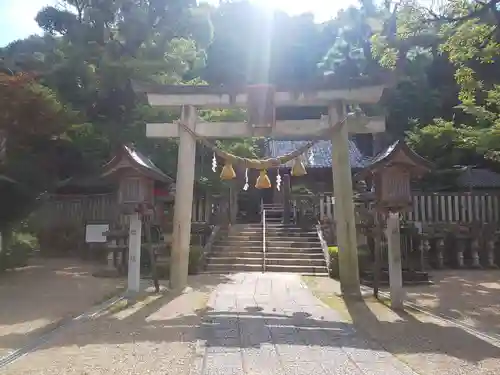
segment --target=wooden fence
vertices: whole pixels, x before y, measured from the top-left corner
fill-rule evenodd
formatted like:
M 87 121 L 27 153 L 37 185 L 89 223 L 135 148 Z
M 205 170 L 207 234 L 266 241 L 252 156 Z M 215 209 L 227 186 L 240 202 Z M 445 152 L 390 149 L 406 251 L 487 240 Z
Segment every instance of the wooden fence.
M 43 227 L 48 227 L 64 225 L 83 225 L 88 222 L 107 222 L 114 221 L 117 215 L 115 194 L 97 194 L 85 196 L 78 195 L 66 196 L 51 196 L 38 211 L 37 216 L 39 224 Z
M 491 223 L 496 223 L 500 222 L 500 193 L 431 193 L 415 192 L 412 197 L 412 205 L 411 209 L 403 214 L 405 220 L 411 222 L 417 222 L 425 224 L 430 223 L 470 223 L 474 222 Z M 334 218 L 334 200 L 331 193 L 326 193 L 319 196 L 318 209 L 320 218 Z
M 116 198 L 115 194 L 96 194 L 94 195 L 74 195 L 70 196 L 60 195 L 56 195 L 49 198 L 38 211 L 37 216 L 39 225 L 46 228 L 55 226 L 68 225 L 84 225 L 89 222 L 112 222 L 120 219 L 120 212 L 116 202 Z M 209 199 L 205 197 L 201 197 L 193 202 L 192 221 L 198 223 L 206 223 L 210 218 L 214 208 Z

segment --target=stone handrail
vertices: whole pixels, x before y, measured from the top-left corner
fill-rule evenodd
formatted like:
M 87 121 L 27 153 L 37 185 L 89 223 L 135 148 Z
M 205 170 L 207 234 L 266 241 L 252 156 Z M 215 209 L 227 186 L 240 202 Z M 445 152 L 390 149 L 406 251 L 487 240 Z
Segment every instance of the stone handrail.
M 218 238 L 220 234 L 221 225 L 217 225 L 212 227 L 212 231 L 204 247 L 203 246 L 200 262 L 200 267 L 204 267 L 205 266 L 206 256 L 211 250 L 213 245 Z
M 322 225 L 318 222 L 316 226 L 317 235 L 318 235 L 321 245 L 324 255 L 325 260 L 327 265 L 328 272 L 330 272 L 330 255 L 328 249 L 328 245 L 323 235 Z
M 262 228 L 263 234 L 262 241 L 263 261 L 263 272 L 266 272 L 266 210 L 262 208 Z

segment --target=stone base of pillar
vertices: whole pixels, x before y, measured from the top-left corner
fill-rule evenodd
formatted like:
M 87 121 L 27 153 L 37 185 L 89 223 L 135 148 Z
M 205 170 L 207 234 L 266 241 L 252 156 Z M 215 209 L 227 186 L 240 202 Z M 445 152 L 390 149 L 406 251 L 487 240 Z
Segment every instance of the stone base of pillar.
M 464 266 L 464 257 L 462 252 L 459 252 L 457 255 L 457 267 L 459 268 L 463 268 Z
M 481 264 L 480 263 L 479 256 L 480 255 L 476 254 L 472 256 L 472 268 L 482 268 Z
M 444 267 L 444 257 L 442 253 L 438 253 L 437 258 L 436 268 L 439 269 L 445 268 Z
M 112 270 L 116 270 L 116 268 L 114 262 L 114 251 L 109 249 L 107 259 L 106 270 L 110 271 Z

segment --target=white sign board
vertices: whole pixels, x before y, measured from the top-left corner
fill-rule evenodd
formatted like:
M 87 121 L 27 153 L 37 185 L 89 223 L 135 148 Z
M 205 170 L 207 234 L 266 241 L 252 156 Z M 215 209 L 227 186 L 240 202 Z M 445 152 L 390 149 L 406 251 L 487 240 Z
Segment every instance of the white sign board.
M 103 235 L 103 233 L 109 231 L 109 224 L 87 224 L 86 227 L 85 235 L 85 239 L 86 243 L 106 243 L 107 241 L 107 237 Z

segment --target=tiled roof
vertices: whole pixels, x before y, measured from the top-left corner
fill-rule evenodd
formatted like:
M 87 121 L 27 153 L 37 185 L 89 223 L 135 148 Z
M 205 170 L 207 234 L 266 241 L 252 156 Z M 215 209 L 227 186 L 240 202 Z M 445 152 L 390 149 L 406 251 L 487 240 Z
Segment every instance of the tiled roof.
M 399 149 L 404 151 L 406 155 L 412 159 L 416 163 L 422 164 L 431 169 L 431 163 L 427 160 L 419 155 L 409 148 L 405 142 L 398 140 L 379 153 L 373 157 L 368 157 L 364 158 L 363 163 L 364 167 L 369 167 L 373 165 L 383 161 L 391 156 L 395 150 Z
M 172 182 L 174 180 L 169 176 L 162 171 L 148 158 L 135 148 L 124 145 L 125 150 L 135 163 L 136 163 L 141 167 L 146 169 L 152 172 L 160 178 L 160 179 Z
M 475 188 L 500 188 L 500 174 L 494 172 L 487 169 L 481 169 L 469 168 L 471 169 L 466 169 L 457 177 L 456 184 L 461 187 L 466 188 L 470 187 Z
M 332 163 L 331 162 L 332 146 L 331 141 L 319 141 L 303 155 L 303 161 L 306 167 L 315 168 L 320 168 L 331 167 Z M 277 157 L 291 152 L 306 144 L 308 140 L 298 141 L 268 140 L 266 149 L 267 153 L 266 157 Z M 353 140 L 349 140 L 349 145 L 350 163 L 352 168 L 360 168 L 364 166 L 363 156 Z M 293 161 L 286 164 L 290 167 L 292 165 Z

